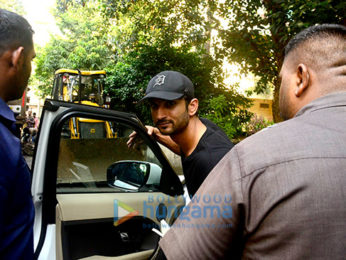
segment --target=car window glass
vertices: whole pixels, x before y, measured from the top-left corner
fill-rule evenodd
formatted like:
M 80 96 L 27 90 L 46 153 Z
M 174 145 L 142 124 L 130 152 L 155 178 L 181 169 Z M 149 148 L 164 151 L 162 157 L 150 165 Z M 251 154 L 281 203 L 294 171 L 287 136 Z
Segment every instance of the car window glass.
M 89 118 L 72 117 L 65 121 L 62 128 L 59 149 L 59 153 L 57 173 L 57 193 L 65 193 L 84 192 L 88 193 L 103 192 L 129 192 L 158 191 L 160 188 L 160 180 L 162 172 L 162 166 L 157 158 L 145 141 L 138 137 L 134 147 L 128 148 L 127 143 L 129 136 L 134 130 L 131 126 L 123 123 L 112 121 L 106 121 Z

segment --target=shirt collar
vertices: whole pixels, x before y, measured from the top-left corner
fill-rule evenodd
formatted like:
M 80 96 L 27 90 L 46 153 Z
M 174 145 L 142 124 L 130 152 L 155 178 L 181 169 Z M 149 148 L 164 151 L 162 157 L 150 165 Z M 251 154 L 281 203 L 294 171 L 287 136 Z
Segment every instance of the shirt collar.
M 10 121 L 15 122 L 14 112 L 13 114 L 13 112 L 5 102 L 6 101 L 3 101 L 0 97 L 0 117 L 4 118 L 5 119 Z
M 326 108 L 342 106 L 346 106 L 346 91 L 342 91 L 344 92 L 337 92 L 330 94 L 324 96 L 317 99 L 316 99 L 307 105 L 300 109 L 296 115 L 294 116 L 296 117 L 300 116 L 304 114 L 314 112 L 314 111 Z

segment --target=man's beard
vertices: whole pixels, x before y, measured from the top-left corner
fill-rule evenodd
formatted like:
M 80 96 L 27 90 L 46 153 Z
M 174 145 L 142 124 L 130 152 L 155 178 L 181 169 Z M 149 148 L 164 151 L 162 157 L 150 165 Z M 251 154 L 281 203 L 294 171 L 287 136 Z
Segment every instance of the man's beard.
M 166 135 L 176 135 L 184 131 L 188 125 L 189 123 L 189 116 L 187 112 L 185 112 L 184 115 L 182 115 L 181 119 L 174 122 L 173 120 L 169 120 L 165 119 L 159 120 L 155 123 L 155 126 L 160 130 L 161 134 Z M 168 130 L 166 131 L 159 125 L 163 123 L 168 123 L 171 125 L 170 129 L 166 129 Z

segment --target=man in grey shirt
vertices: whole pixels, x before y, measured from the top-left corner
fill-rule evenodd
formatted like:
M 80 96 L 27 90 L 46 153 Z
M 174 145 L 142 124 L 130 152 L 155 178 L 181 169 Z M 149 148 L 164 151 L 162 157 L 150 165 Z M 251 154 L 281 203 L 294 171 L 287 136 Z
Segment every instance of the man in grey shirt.
M 281 81 L 280 108 L 283 118 L 288 120 L 248 138 L 236 146 L 223 158 L 209 175 L 197 192 L 195 197 L 182 213 L 171 229 L 166 234 L 159 243 L 167 259 L 222 259 L 226 258 L 275 259 L 344 259 L 346 255 L 346 120 L 346 27 L 338 25 L 318 25 L 306 29 L 294 37 L 285 48 L 285 58 L 280 74 Z

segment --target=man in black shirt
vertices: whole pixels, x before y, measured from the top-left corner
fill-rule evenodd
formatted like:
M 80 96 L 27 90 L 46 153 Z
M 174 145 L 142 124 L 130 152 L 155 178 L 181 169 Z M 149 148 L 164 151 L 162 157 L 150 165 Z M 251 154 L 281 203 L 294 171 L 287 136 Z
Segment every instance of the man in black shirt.
M 181 153 L 181 157 L 184 174 L 187 188 L 190 196 L 194 195 L 209 173 L 214 167 L 233 146 L 233 145 L 223 131 L 210 121 L 203 118 L 199 118 L 202 123 L 207 127 L 205 132 L 199 140 L 198 144 L 192 153 L 188 157 Z
M 225 133 L 220 128 L 210 121 L 197 116 L 198 106 L 198 100 L 194 96 L 194 88 L 192 82 L 184 75 L 175 71 L 163 71 L 151 79 L 146 90 L 146 96 L 141 100 L 148 100 L 150 105 L 153 122 L 156 127 L 147 126 L 149 135 L 151 135 L 159 142 L 164 145 L 177 154 L 181 155 L 184 174 L 187 188 L 190 196 L 194 195 L 209 173 L 214 167 L 233 146 Z M 135 132 L 129 136 L 128 146 L 134 145 Z

